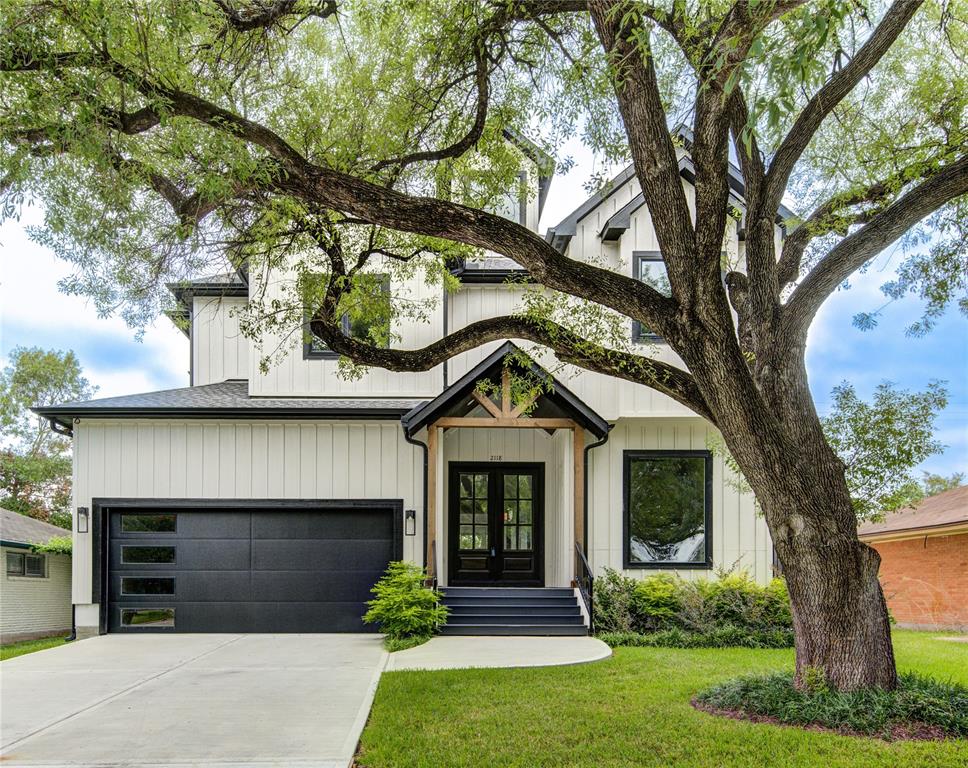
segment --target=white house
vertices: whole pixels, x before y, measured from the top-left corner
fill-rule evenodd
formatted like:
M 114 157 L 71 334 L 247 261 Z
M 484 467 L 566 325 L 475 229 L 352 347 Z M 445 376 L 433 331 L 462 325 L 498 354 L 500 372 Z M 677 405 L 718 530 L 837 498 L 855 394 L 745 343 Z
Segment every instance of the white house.
M 52 538 L 67 536 L 69 531 L 0 507 L 0 552 L 4 565 L 4 573 L 0 585 L 0 645 L 23 640 L 70 633 L 72 624 L 71 559 L 70 555 L 37 552 L 32 549 L 34 545 L 47 544 Z
M 389 560 L 401 558 L 424 565 L 461 610 L 472 597 L 492 596 L 480 621 L 453 613 L 451 632 L 583 633 L 589 574 L 611 567 L 637 577 L 663 569 L 702 578 L 717 568 L 743 567 L 761 582 L 771 577 L 772 548 L 766 524 L 710 448 L 714 428 L 675 401 L 648 388 L 594 373 L 553 367 L 553 387 L 521 414 L 500 394 L 509 341 L 465 353 L 428 372 L 400 374 L 374 368 L 354 382 L 337 376 L 337 358 L 322 345 L 266 335 L 254 343 L 239 332 L 239 315 L 255 289 L 242 272 L 173 288 L 189 326 L 191 385 L 181 389 L 38 408 L 56 429 L 73 434 L 76 519 L 73 596 L 79 635 L 117 631 L 359 631 L 363 600 Z M 661 254 L 637 180 L 629 168 L 547 233 L 548 240 L 571 259 L 590 259 L 639 278 L 662 278 Z M 513 310 L 528 289 L 518 265 L 494 255 L 455 267 L 463 289 L 444 297 L 424 321 L 408 320 L 395 329 L 402 347 L 417 347 L 471 322 Z M 525 144 L 523 195 L 504 214 L 536 230 L 549 182 L 546 162 Z M 725 259 L 743 266 L 742 179 L 734 168 L 730 177 L 737 213 L 724 244 Z M 628 332 L 642 353 L 679 363 L 670 348 L 629 321 Z M 684 188 L 692 199 L 691 162 L 684 147 L 679 158 Z M 259 361 L 278 344 L 289 353 L 264 371 Z M 529 592 L 458 592 L 459 587 L 499 587 Z M 493 397 L 481 397 L 478 382 L 491 380 Z M 417 280 L 393 290 L 428 291 Z

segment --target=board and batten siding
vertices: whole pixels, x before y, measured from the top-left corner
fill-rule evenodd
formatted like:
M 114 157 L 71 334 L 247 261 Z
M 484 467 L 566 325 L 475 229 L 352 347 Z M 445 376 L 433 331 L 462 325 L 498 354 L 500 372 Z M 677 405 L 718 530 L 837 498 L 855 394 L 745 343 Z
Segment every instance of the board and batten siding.
M 232 421 L 84 420 L 74 426 L 74 506 L 89 506 L 95 498 L 226 499 L 403 499 L 404 508 L 417 510 L 417 533 L 422 532 L 423 456 L 419 448 L 405 442 L 399 422 Z M 90 604 L 92 584 L 91 535 L 74 532 L 74 603 Z M 422 561 L 422 536 L 404 536 L 404 559 Z
M 622 419 L 613 428 L 606 444 L 589 452 L 588 494 L 590 563 L 597 574 L 605 567 L 623 571 L 623 506 L 624 498 L 623 475 L 623 452 L 627 450 L 708 450 L 710 439 L 718 436 L 718 432 L 702 418 L 695 417 L 686 419 Z M 772 579 L 772 545 L 765 519 L 756 509 L 753 494 L 739 491 L 721 455 L 714 451 L 712 494 L 712 540 L 713 570 L 676 570 L 686 578 L 709 578 L 719 569 L 744 569 L 761 584 Z M 643 579 L 657 570 L 649 568 L 626 569 L 625 574 Z
M 5 566 L 7 552 L 24 553 L 30 551 L 22 548 L 0 547 L 0 560 L 4 568 L 0 583 L 0 641 L 7 642 L 61 632 L 68 635 L 72 625 L 71 592 L 71 556 L 58 554 L 45 554 L 46 577 L 42 578 L 7 575 Z
M 192 384 L 196 386 L 220 382 L 230 379 L 247 379 L 249 368 L 249 339 L 243 336 L 239 327 L 239 312 L 246 306 L 245 298 L 220 298 L 200 297 L 193 299 L 191 344 L 192 364 Z
M 268 332 L 257 342 L 252 342 L 247 372 L 243 378 L 249 379 L 249 395 L 256 397 L 331 397 L 354 398 L 378 397 L 393 398 L 432 398 L 441 392 L 443 384 L 443 365 L 427 371 L 401 373 L 370 367 L 360 378 L 350 380 L 339 375 L 339 362 L 337 358 L 303 358 L 303 333 L 295 332 L 285 337 Z M 426 321 L 409 318 L 396 318 L 391 329 L 400 339 L 393 346 L 409 349 L 422 347 L 439 339 L 442 327 L 440 287 L 426 284 L 421 275 L 402 284 L 391 281 L 391 292 L 397 300 L 427 303 L 430 307 Z M 276 299 L 286 302 L 292 301 L 294 277 L 285 273 L 274 273 L 264 292 L 258 285 L 250 288 L 250 295 L 263 295 L 266 303 Z M 269 370 L 263 371 L 260 366 L 264 358 L 270 358 Z

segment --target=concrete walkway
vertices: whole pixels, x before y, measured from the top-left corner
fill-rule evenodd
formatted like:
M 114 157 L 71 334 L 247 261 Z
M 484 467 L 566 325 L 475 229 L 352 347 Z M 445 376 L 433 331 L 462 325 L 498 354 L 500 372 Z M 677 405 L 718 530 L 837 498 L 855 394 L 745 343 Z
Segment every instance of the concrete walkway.
M 6 766 L 229 766 L 281 766 L 345 768 L 353 757 L 386 656 L 379 635 L 105 635 L 9 660 L 0 663 L 0 763 Z
M 505 637 L 448 636 L 434 638 L 424 645 L 391 654 L 386 667 L 387 671 L 474 668 L 533 667 L 579 664 L 601 660 L 611 656 L 611 649 L 599 639 L 588 637 Z

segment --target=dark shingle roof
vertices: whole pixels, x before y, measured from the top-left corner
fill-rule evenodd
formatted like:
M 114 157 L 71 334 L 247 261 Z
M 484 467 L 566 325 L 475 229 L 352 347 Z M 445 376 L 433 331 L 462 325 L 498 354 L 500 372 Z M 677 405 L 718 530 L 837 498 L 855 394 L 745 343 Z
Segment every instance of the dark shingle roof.
M 247 380 L 230 380 L 218 383 L 132 395 L 71 402 L 32 409 L 40 415 L 69 427 L 73 418 L 87 417 L 138 418 L 324 418 L 329 419 L 352 418 L 366 419 L 397 418 L 423 402 L 419 399 L 398 399 L 274 398 L 249 397 Z
M 7 509 L 0 508 L 0 539 L 5 544 L 18 544 L 22 545 L 43 544 L 56 537 L 71 536 L 70 531 Z
M 875 538 L 879 536 L 909 531 L 915 533 L 920 530 L 963 525 L 968 522 L 968 486 L 960 486 L 922 500 L 914 508 L 906 508 L 890 514 L 881 521 L 862 524 L 858 529 L 858 535 L 863 540 L 869 537 Z

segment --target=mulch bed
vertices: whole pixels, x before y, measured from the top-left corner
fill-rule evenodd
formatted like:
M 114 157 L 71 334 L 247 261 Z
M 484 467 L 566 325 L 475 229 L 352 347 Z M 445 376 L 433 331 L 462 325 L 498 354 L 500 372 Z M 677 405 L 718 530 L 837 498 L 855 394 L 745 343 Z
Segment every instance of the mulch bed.
M 783 727 L 848 736 L 877 739 L 888 742 L 903 741 L 938 741 L 953 740 L 957 738 L 946 733 L 941 727 L 917 722 L 892 724 L 888 731 L 876 734 L 858 731 L 847 728 L 832 728 L 818 724 L 800 724 L 783 722 L 776 717 L 736 710 L 724 710 L 708 706 L 693 699 L 690 703 L 697 710 L 716 716 L 755 723 L 763 723 Z

